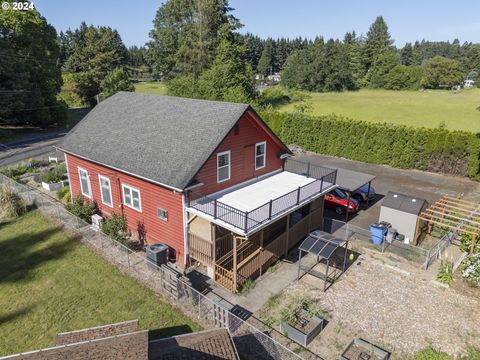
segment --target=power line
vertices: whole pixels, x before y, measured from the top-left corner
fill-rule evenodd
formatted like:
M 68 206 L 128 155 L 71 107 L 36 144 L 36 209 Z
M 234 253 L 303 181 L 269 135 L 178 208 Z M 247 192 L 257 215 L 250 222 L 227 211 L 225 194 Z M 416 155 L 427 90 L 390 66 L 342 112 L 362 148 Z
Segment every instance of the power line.
M 11 58 L 13 58 L 27 60 L 39 62 L 41 62 L 53 64 L 57 64 L 57 60 L 42 60 L 39 58 L 30 57 L 26 56 L 22 56 L 20 55 L 0 53 L 0 57 Z

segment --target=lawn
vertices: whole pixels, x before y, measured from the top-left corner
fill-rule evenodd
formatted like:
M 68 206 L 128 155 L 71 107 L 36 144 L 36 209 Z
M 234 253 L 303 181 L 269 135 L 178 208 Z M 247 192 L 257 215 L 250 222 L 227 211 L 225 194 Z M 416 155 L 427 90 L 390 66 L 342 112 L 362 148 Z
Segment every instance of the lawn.
M 68 236 L 36 210 L 12 222 L 0 225 L 0 356 L 4 355 L 53 345 L 55 336 L 59 332 L 67 331 L 127 320 L 139 319 L 141 328 L 151 330 L 155 336 L 165 336 L 199 330 L 199 326 L 190 320 L 176 308 L 163 302 L 151 291 L 134 280 L 124 275 L 113 266 L 95 254 L 90 249 Z
M 144 93 L 154 94 L 159 95 L 167 95 L 167 89 L 164 83 L 158 82 L 141 82 L 135 84 L 135 92 Z
M 309 93 L 311 97 L 308 101 L 312 104 L 311 115 L 318 115 L 334 113 L 355 119 L 376 122 L 385 122 L 416 126 L 422 126 L 436 128 L 443 122 L 447 129 L 453 130 L 457 129 L 476 132 L 480 132 L 480 111 L 476 109 L 480 107 L 480 89 L 475 88 L 458 92 L 444 90 L 408 91 L 371 90 L 365 89 L 353 92 L 331 93 Z M 295 111 L 295 102 L 280 107 L 280 111 Z

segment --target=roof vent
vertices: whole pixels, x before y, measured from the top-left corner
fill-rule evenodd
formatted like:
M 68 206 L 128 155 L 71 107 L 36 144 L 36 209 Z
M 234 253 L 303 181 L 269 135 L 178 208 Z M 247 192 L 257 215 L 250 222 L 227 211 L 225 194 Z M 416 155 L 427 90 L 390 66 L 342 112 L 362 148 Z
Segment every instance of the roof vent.
M 416 202 L 416 199 L 412 199 L 412 202 Z
M 396 194 L 394 194 L 393 197 L 396 198 L 399 196 Z

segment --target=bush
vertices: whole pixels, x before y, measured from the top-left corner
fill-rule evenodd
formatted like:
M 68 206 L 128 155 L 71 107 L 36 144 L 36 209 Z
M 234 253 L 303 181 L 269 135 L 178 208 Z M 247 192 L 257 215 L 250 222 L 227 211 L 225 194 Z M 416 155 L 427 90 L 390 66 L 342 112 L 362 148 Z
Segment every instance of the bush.
M 131 233 L 128 228 L 128 222 L 125 216 L 115 213 L 113 213 L 111 217 L 105 219 L 102 225 L 102 231 L 107 235 L 113 239 L 119 242 L 127 247 L 132 250 L 140 250 L 141 246 L 139 242 L 131 240 Z
M 440 267 L 439 266 L 439 271 L 437 275 L 437 280 L 445 284 L 451 284 L 453 281 L 453 264 L 449 262 L 443 261 L 442 260 Z
M 21 163 L 14 167 L 9 167 L 2 170 L 0 172 L 8 177 L 9 177 L 15 180 L 18 180 L 18 178 L 28 172 L 28 168 L 25 164 Z
M 67 186 L 63 186 L 63 187 L 57 190 L 57 196 L 59 199 L 63 199 L 66 195 L 68 192 L 69 194 L 69 187 Z
M 16 192 L 9 186 L 4 185 L 0 187 L 0 220 L 7 220 L 19 217 L 26 212 L 26 204 Z
M 334 115 L 314 116 L 298 113 L 281 113 L 273 111 L 264 111 L 261 115 L 274 132 L 287 144 L 297 144 L 306 150 L 323 154 L 347 158 L 360 161 L 388 165 L 401 168 L 411 168 L 454 175 L 468 176 L 480 180 L 480 138 L 472 133 L 460 131 L 451 131 L 444 129 L 429 129 L 383 123 L 372 123 L 354 120 Z
M 42 173 L 40 178 L 42 182 L 49 183 L 56 183 L 60 182 L 63 178 L 66 172 L 66 168 L 65 164 L 62 164 L 58 165 L 53 169 L 47 172 Z
M 462 276 L 471 286 L 476 287 L 480 287 L 480 251 L 471 256 L 466 259 L 464 264 L 462 268 Z
M 67 210 L 76 216 L 89 223 L 91 223 L 91 217 L 97 212 L 96 205 L 87 201 L 83 196 L 77 196 L 73 201 L 73 203 L 68 203 L 66 206 Z

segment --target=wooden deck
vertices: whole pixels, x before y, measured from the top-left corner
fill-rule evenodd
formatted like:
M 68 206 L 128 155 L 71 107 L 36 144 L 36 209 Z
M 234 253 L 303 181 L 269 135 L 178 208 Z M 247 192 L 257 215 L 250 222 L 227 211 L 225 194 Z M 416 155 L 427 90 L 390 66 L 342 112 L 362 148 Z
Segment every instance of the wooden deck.
M 253 280 L 265 273 L 272 264 L 283 256 L 287 255 L 290 250 L 311 231 L 321 226 L 323 217 L 323 198 L 309 204 L 309 213 L 294 223 L 290 214 L 247 238 L 219 229 L 217 225 L 211 224 L 211 231 L 206 231 L 203 223 L 202 226 L 203 230 L 202 235 L 189 231 L 189 245 L 190 257 L 204 265 L 213 268 L 214 280 L 219 284 L 230 291 L 237 292 L 248 279 Z M 198 230 L 200 226 L 196 225 L 192 229 Z

